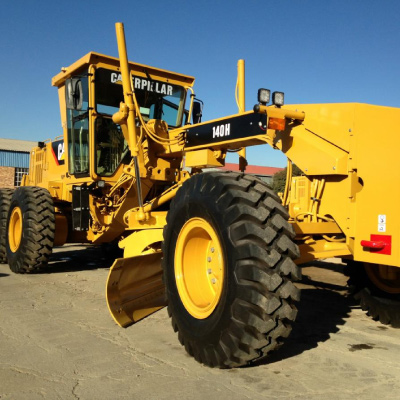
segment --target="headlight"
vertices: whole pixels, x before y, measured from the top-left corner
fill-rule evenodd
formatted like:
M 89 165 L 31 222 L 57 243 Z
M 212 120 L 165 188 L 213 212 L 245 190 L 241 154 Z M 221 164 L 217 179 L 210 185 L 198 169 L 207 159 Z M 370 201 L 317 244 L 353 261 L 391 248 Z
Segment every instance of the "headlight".
M 258 91 L 257 99 L 260 104 L 265 105 L 270 101 L 270 90 L 268 89 L 260 88 Z
M 282 92 L 273 92 L 272 97 L 272 103 L 277 106 L 279 107 L 284 105 L 284 93 Z

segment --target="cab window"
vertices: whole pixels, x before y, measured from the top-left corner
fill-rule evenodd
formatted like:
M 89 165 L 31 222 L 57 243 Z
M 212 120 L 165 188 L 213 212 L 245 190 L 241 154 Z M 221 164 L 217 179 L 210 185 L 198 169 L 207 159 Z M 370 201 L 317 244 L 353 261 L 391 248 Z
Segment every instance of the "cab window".
M 82 174 L 87 174 L 89 171 L 89 125 L 88 102 L 88 81 L 87 74 L 73 79 L 80 81 L 80 89 L 82 93 L 81 103 L 79 105 L 79 109 L 73 109 L 67 108 L 68 148 L 68 165 L 69 173 L 73 175 Z
M 152 119 L 162 119 L 172 128 L 181 126 L 185 99 L 185 91 L 183 87 L 165 82 L 154 80 L 149 76 L 145 78 L 144 77 L 132 76 L 132 81 L 138 103 L 140 107 L 140 111 L 145 121 Z M 104 114 L 111 115 L 118 111 L 120 103 L 123 99 L 122 83 L 120 73 L 115 71 L 99 68 L 96 72 L 95 86 L 96 108 L 96 112 Z
M 110 117 L 98 116 L 95 122 L 95 146 L 96 150 L 95 154 L 96 162 L 95 161 L 96 169 L 96 173 L 101 176 L 109 176 L 113 175 L 120 164 L 128 153 L 128 147 L 121 130 L 120 126 L 114 123 Z

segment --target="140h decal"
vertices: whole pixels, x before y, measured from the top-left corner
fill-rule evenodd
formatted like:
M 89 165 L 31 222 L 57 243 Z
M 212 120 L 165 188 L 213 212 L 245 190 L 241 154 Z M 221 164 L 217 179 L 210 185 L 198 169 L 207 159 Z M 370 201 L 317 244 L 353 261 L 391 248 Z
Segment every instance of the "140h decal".
M 213 131 L 213 139 L 217 137 L 219 138 L 220 137 L 230 136 L 230 123 L 225 124 L 219 125 L 215 127 L 215 126 L 212 127 Z

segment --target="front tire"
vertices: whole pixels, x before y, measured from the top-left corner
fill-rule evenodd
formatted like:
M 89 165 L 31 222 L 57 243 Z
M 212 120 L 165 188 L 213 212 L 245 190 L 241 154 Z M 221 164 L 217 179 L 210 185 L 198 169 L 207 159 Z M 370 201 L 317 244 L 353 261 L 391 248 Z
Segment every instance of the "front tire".
M 55 227 L 55 218 L 53 201 L 49 192 L 45 188 L 27 186 L 16 189 L 12 197 L 7 220 L 7 228 L 8 232 L 6 242 L 6 247 L 8 262 L 11 270 L 16 273 L 31 273 L 42 269 L 47 266 L 48 260 L 51 254 L 54 241 Z
M 241 366 L 265 356 L 270 351 L 278 348 L 289 334 L 297 313 L 294 302 L 299 300 L 299 291 L 290 280 L 300 279 L 300 270 L 291 260 L 299 256 L 298 247 L 293 243 L 294 233 L 292 227 L 287 221 L 288 215 L 275 194 L 261 181 L 253 177 L 235 173 L 212 172 L 194 176 L 184 183 L 172 202 L 164 232 L 163 253 L 164 281 L 166 285 L 169 314 L 180 341 L 190 355 L 200 362 L 212 367 L 228 368 Z

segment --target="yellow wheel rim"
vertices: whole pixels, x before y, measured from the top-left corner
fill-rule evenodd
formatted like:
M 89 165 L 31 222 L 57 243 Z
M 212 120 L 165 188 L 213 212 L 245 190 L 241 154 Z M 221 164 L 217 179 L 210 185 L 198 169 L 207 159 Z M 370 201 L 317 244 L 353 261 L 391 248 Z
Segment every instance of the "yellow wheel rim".
M 8 231 L 9 241 L 10 248 L 12 252 L 16 252 L 19 248 L 22 236 L 22 213 L 20 207 L 15 207 L 12 211 L 10 218 Z
M 222 249 L 220 242 L 216 233 L 212 226 L 204 219 L 195 217 L 187 221 L 182 228 L 177 239 L 175 254 L 175 277 L 178 291 L 181 301 L 188 312 L 195 318 L 200 319 L 204 319 L 210 316 L 218 304 L 222 293 L 224 281 L 224 261 Z
M 384 265 L 370 264 L 365 263 L 364 265 L 368 276 L 373 283 L 377 287 L 381 290 L 391 294 L 400 294 L 400 268 L 396 267 L 388 266 Z

